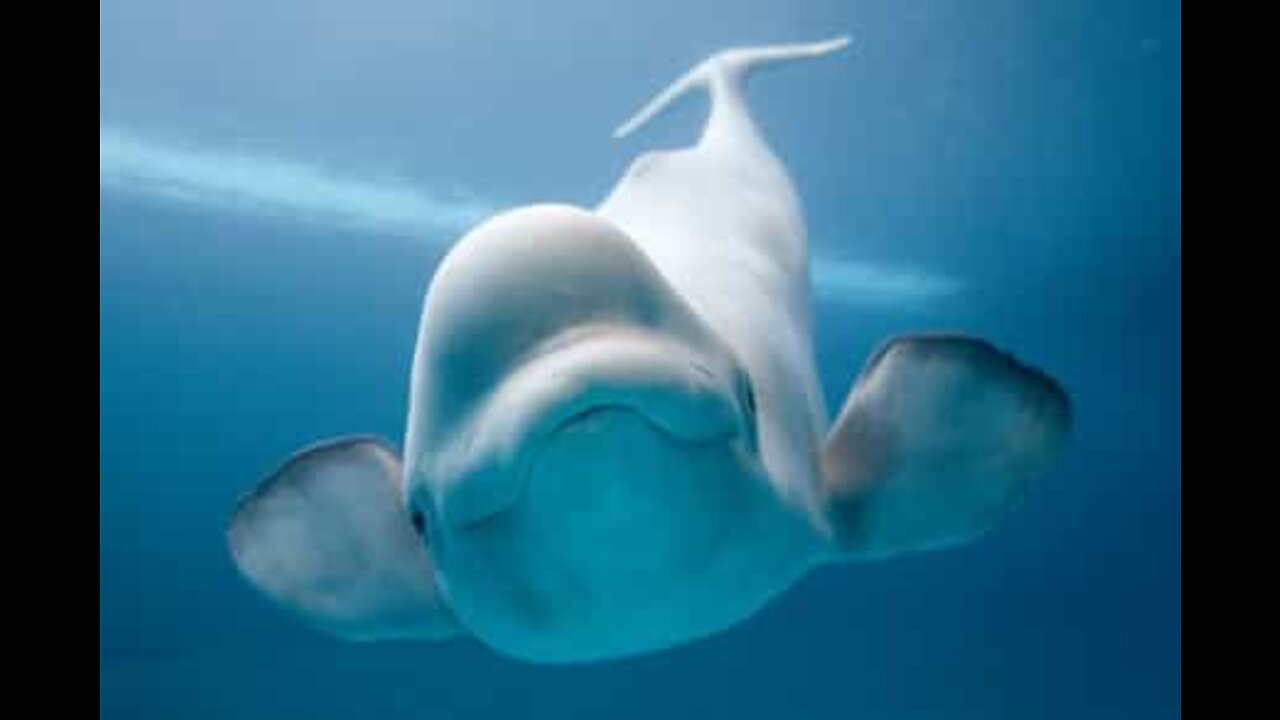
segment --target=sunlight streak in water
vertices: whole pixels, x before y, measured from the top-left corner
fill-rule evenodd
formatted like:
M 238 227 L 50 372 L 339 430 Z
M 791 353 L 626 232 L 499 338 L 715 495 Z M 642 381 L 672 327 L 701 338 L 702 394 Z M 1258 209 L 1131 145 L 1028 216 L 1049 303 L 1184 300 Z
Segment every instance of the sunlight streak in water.
M 907 306 L 915 308 L 953 296 L 962 288 L 958 279 L 908 266 L 895 266 L 815 256 L 811 263 L 811 274 L 814 293 L 822 300 L 848 304 L 893 307 Z
M 183 203 L 217 211 L 257 214 L 290 221 L 314 223 L 401 236 L 419 236 L 436 239 L 452 238 L 505 206 L 500 203 L 468 195 L 436 192 L 406 183 L 374 180 L 338 174 L 305 162 L 253 154 L 219 151 L 194 145 L 155 141 L 117 128 L 100 126 L 100 187 L 107 190 Z M 811 266 L 814 292 L 818 300 L 842 304 L 918 308 L 956 294 L 961 286 L 955 279 L 910 266 L 896 267 L 860 261 L 814 256 Z
M 105 189 L 162 198 L 225 211 L 247 212 L 384 232 L 400 235 L 463 230 L 496 210 L 494 206 L 478 198 L 433 192 L 402 183 L 373 181 L 339 175 L 307 163 L 251 154 L 229 153 L 188 145 L 157 142 L 114 128 L 100 127 L 100 186 Z

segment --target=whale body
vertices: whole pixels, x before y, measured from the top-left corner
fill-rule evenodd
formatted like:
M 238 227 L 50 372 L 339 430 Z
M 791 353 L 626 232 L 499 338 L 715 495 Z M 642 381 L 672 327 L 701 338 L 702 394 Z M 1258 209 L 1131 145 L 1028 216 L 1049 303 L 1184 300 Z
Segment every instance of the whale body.
M 743 89 L 754 69 L 834 52 L 848 44 L 844 38 L 817 43 L 736 49 L 714 54 L 675 82 L 614 133 L 627 136 L 692 89 L 709 93 L 711 110 L 698 140 L 690 147 L 641 155 L 595 209 L 547 203 L 514 209 L 480 223 L 457 242 L 438 267 L 425 297 L 413 363 L 403 454 L 376 437 L 333 439 L 295 454 L 238 503 L 227 532 L 236 567 L 264 594 L 318 628 L 352 639 L 473 637 L 504 654 L 536 662 L 581 662 L 665 649 L 724 629 L 746 619 L 815 565 L 941 548 L 974 539 L 990 529 L 1057 460 L 1071 424 L 1069 399 L 1054 380 L 977 337 L 925 334 L 889 339 L 870 359 L 832 423 L 818 384 L 811 337 L 809 257 L 801 206 L 788 174 L 751 118 Z

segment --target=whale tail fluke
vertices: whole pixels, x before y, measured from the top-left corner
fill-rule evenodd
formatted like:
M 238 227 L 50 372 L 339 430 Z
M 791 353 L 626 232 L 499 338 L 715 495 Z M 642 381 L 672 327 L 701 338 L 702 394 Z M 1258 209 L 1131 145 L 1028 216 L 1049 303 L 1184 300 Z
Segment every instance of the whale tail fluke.
M 667 87 L 614 131 L 613 138 L 624 138 L 663 112 L 689 90 L 697 87 L 708 88 L 712 93 L 714 103 L 718 94 L 728 93 L 736 96 L 740 91 L 741 81 L 753 68 L 775 62 L 818 57 L 845 48 L 852 41 L 846 35 L 821 42 L 762 46 L 726 50 L 710 56 Z

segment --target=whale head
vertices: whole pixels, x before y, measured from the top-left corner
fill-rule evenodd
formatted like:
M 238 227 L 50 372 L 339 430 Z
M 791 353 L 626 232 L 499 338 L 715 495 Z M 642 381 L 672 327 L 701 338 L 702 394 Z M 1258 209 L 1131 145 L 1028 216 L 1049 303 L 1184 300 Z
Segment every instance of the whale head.
M 755 401 L 750 378 L 732 352 L 667 283 L 636 244 L 616 227 L 588 210 L 541 204 L 501 214 L 470 231 L 443 260 L 427 292 L 415 359 L 406 457 L 407 498 L 424 522 L 441 581 L 456 612 L 473 631 L 496 647 L 541 660 L 587 659 L 581 654 L 666 645 L 703 621 L 698 578 L 712 577 L 740 560 L 735 534 L 750 532 L 751 504 L 770 505 L 756 445 Z M 719 618 L 724 608 L 706 609 Z

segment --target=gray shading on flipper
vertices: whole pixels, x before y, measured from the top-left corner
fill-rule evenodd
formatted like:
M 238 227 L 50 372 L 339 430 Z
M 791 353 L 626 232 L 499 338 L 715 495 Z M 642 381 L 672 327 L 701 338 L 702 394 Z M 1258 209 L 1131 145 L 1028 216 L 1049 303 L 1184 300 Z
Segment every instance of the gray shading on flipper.
M 369 640 L 392 637 L 441 638 L 458 633 L 457 624 L 434 583 L 434 562 L 402 501 L 403 487 L 400 458 L 384 443 L 372 438 L 344 438 L 320 444 L 296 453 L 239 503 L 228 527 L 228 540 L 235 565 L 260 591 L 311 624 L 348 639 Z
M 981 340 L 956 335 L 923 335 L 892 340 L 871 357 L 828 436 L 821 458 L 826 517 L 839 552 L 854 557 L 873 557 L 948 546 L 972 539 L 991 528 L 1022 495 L 1031 480 L 1049 469 L 1058 457 L 1070 427 L 1070 406 L 1067 396 L 1052 379 Z

